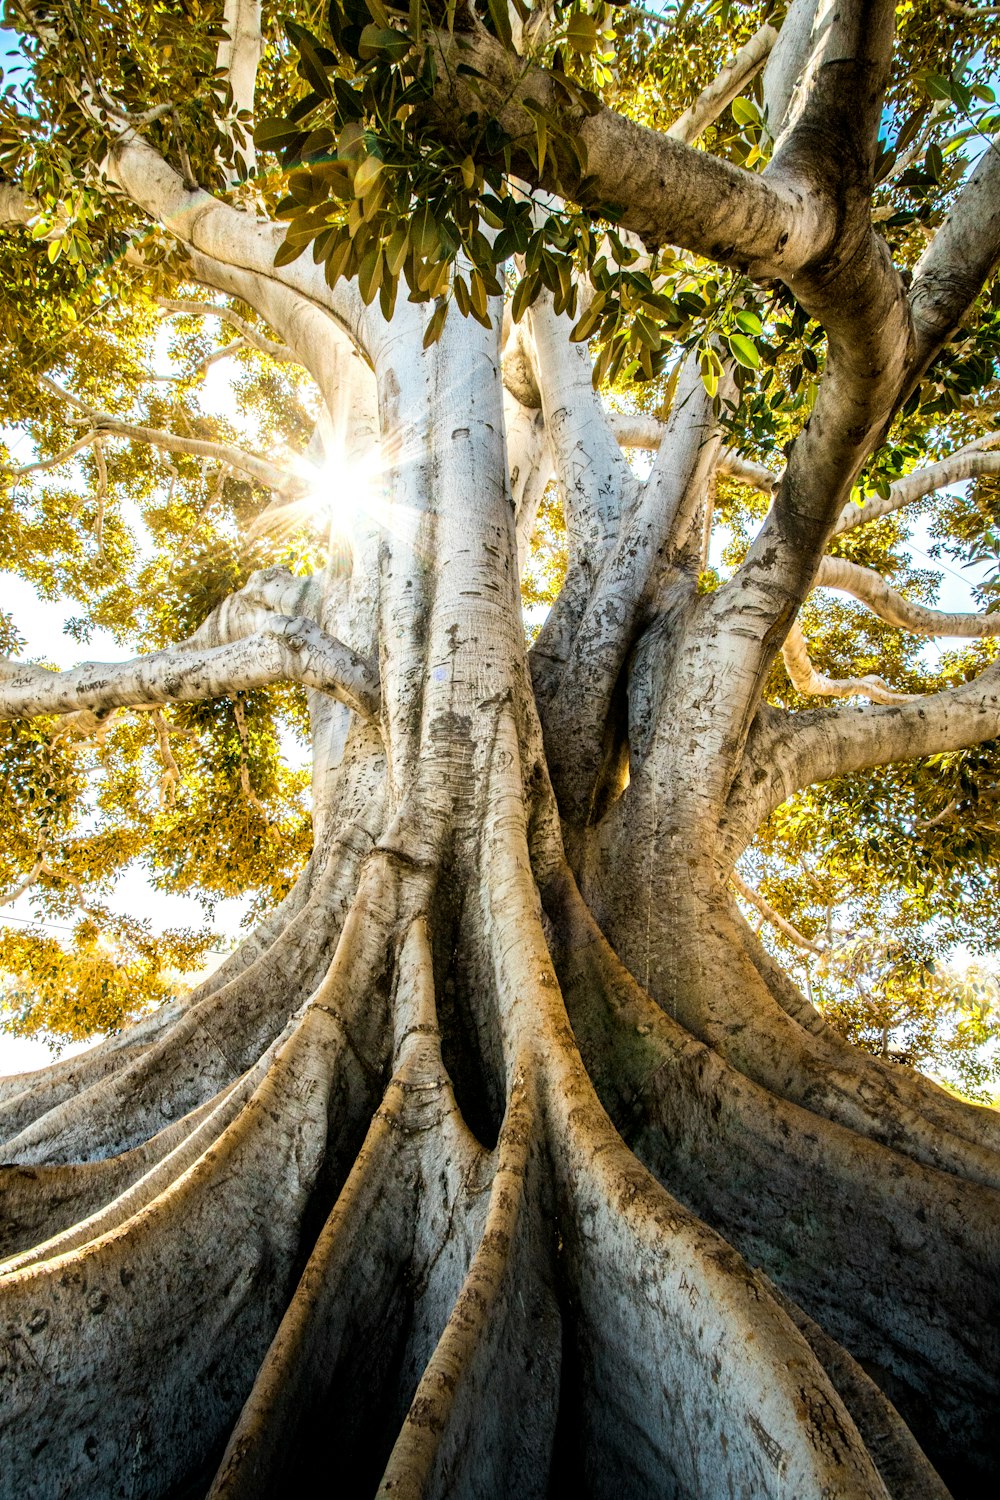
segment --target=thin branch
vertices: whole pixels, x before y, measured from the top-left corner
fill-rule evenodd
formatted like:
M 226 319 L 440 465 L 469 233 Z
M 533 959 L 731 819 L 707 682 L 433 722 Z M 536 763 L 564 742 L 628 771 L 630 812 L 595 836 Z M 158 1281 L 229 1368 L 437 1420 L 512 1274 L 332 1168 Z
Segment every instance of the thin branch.
M 298 364 L 299 360 L 286 344 L 267 338 L 231 308 L 223 304 L 202 302 L 192 299 L 176 299 L 156 298 L 158 305 L 168 314 L 215 317 L 229 324 L 248 344 L 277 362 Z
M 1000 16 L 1000 7 L 981 7 L 959 0 L 944 0 L 946 8 L 952 12 L 962 17 L 976 20 L 994 18 Z
M 711 125 L 763 67 L 778 38 L 778 29 L 766 22 L 734 56 L 716 78 L 668 129 L 665 133 L 670 138 L 690 145 Z
M 58 467 L 72 459 L 78 453 L 96 442 L 98 435 L 95 430 L 86 434 L 48 459 L 44 459 L 9 471 L 10 476 L 16 479 L 21 478 L 36 472 L 45 471 Z
M 269 488 L 287 494 L 298 496 L 308 491 L 308 481 L 274 464 L 250 454 L 236 446 L 183 436 L 126 422 L 106 413 L 96 411 L 47 377 L 39 376 L 39 383 L 47 390 L 80 411 L 93 424 L 94 432 L 88 435 L 88 441 L 100 433 L 110 433 L 171 452 L 203 457 L 228 465 Z
M 940 826 L 949 821 L 958 810 L 959 799 L 953 798 L 935 815 L 927 819 L 915 819 L 912 826 L 914 832 L 925 832 Z
M 861 506 L 852 501 L 844 507 L 834 532 L 837 537 L 857 526 L 883 517 L 944 487 L 982 476 L 1000 474 L 1000 452 L 991 451 L 1000 447 L 1000 432 L 993 432 L 973 441 L 942 460 L 915 470 L 892 484 L 887 497 L 872 495 Z
M 37 860 L 35 864 L 25 877 L 15 886 L 0 896 L 0 907 L 13 903 L 22 895 L 33 886 L 39 875 L 44 871 L 46 863 L 44 855 Z
M 176 789 L 181 773 L 169 743 L 170 728 L 161 710 L 158 708 L 153 710 L 152 719 L 157 737 L 159 751 L 163 769 L 160 779 L 161 806 L 172 806 L 176 797 Z
M 760 894 L 745 883 L 735 870 L 730 875 L 730 882 L 736 891 L 755 907 L 762 916 L 796 946 L 819 957 L 827 957 L 827 950 L 824 946 L 818 945 L 807 938 L 774 908 Z
M 103 441 L 99 434 L 93 444 L 93 450 L 98 472 L 98 481 L 96 497 L 97 513 L 95 528 L 95 538 L 99 556 L 103 556 L 103 532 L 105 513 L 105 507 L 108 490 L 108 475 L 106 462 L 103 449 Z
M 843 698 L 857 696 L 862 696 L 877 704 L 895 704 L 907 702 L 913 695 L 893 691 L 881 677 L 873 674 L 858 678 L 835 679 L 818 672 L 809 656 L 805 638 L 797 620 L 790 628 L 782 649 L 783 660 L 789 677 L 796 690 L 805 695 Z

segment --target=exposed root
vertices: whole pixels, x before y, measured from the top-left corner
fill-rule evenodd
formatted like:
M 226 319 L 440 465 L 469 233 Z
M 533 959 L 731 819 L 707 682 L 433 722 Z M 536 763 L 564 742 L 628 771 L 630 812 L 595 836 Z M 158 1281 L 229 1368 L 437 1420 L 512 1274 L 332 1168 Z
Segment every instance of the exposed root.
M 829 1044 L 804 1028 L 778 1003 L 748 955 L 740 936 L 741 919 L 729 897 L 719 890 L 707 896 L 689 876 L 678 880 L 670 924 L 662 923 L 655 936 L 653 961 L 642 963 L 645 939 L 631 922 L 614 919 L 607 928 L 609 939 L 628 969 L 649 974 L 648 990 L 667 1013 L 738 1070 L 771 1092 L 922 1163 L 985 1185 L 1000 1187 L 1000 1153 L 956 1134 L 952 1128 L 928 1117 L 898 1085 L 898 1071 L 871 1067 L 869 1057 L 839 1040 Z
M 626 1474 L 628 1495 L 753 1493 L 885 1497 L 887 1493 L 837 1393 L 797 1330 L 734 1250 L 659 1187 L 621 1141 L 598 1102 L 573 1040 L 545 942 L 525 834 L 516 755 L 505 758 L 515 769 L 500 773 L 487 830 L 489 889 L 482 894 L 510 1058 L 515 1040 L 535 1049 L 535 1071 L 543 1081 L 547 1133 L 559 1197 L 563 1273 L 572 1303 L 577 1383 L 573 1429 L 586 1444 L 583 1466 L 591 1495 L 620 1495 Z
M 44 1077 L 35 1090 L 0 1107 L 0 1123 L 7 1137 L 3 1152 L 7 1159 L 25 1164 L 79 1161 L 118 1154 L 146 1139 L 212 1097 L 253 1066 L 329 966 L 337 928 L 331 929 L 331 894 L 316 895 L 256 964 L 213 994 L 186 1007 L 159 1039 L 120 1069 L 72 1094 L 68 1077 L 56 1080 L 50 1088 Z
M 559 973 L 586 1064 L 624 1137 L 654 1174 L 779 1284 L 872 1371 L 947 1474 L 986 1474 L 996 1457 L 993 1413 L 1000 1390 L 1000 1365 L 991 1332 L 1000 1317 L 1000 1197 L 994 1192 L 918 1164 L 762 1089 L 684 1031 L 643 993 L 609 948 L 568 877 L 547 886 L 546 903 L 554 924 Z
M 298 1250 L 302 1220 L 331 1140 L 353 1128 L 350 1116 L 372 1106 L 368 1082 L 376 1069 L 357 1039 L 371 1032 L 371 982 L 385 961 L 385 915 L 363 903 L 344 933 L 332 971 L 272 1058 L 241 1108 L 218 1107 L 228 1122 L 219 1134 L 211 1114 L 196 1128 L 189 1152 L 180 1146 L 176 1177 L 164 1166 L 78 1233 L 57 1241 L 0 1279 L 0 1293 L 9 1334 L 8 1399 L 2 1420 L 0 1492 L 29 1496 L 71 1492 L 112 1492 L 125 1476 L 131 1496 L 159 1496 L 194 1472 L 226 1433 L 281 1317 Z
M 392 1441 L 448 1317 L 482 1228 L 481 1202 L 491 1176 L 489 1158 L 465 1128 L 441 1060 L 434 1012 L 429 944 L 423 918 L 411 923 L 399 957 L 396 996 L 396 1069 L 363 1147 L 319 1238 L 233 1434 L 211 1492 L 213 1500 L 269 1496 L 326 1463 L 334 1412 L 338 1472 L 349 1494 L 373 1492 Z
M 103 1207 L 132 1185 L 188 1137 L 201 1121 L 215 1110 L 229 1091 L 225 1091 L 128 1152 L 94 1162 L 33 1166 L 0 1166 L 0 1260 L 50 1239 Z

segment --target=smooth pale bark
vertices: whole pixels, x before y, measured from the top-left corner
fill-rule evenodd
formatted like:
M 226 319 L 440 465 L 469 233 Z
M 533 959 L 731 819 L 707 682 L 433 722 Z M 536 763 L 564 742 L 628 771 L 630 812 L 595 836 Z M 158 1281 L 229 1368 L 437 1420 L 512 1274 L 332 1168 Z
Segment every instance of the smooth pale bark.
M 123 132 L 107 170 L 135 205 L 182 243 L 192 284 L 246 302 L 269 330 L 253 346 L 298 361 L 316 380 L 322 411 L 308 458 L 330 494 L 331 562 L 319 576 L 261 572 L 170 653 L 62 675 L 8 663 L 2 684 L 7 712 L 92 712 L 291 679 L 311 687 L 314 854 L 288 899 L 191 999 L 81 1057 L 0 1087 L 11 1396 L 0 1419 L 4 1492 L 273 1495 L 329 1472 L 349 1493 L 410 1497 L 544 1495 L 567 1483 L 590 1495 L 936 1500 L 983 1491 L 996 1474 L 999 1119 L 846 1046 L 753 940 L 726 890 L 733 862 L 767 811 L 803 784 L 859 766 L 983 742 L 1000 728 L 995 669 L 952 691 L 902 705 L 780 715 L 761 706 L 762 682 L 807 594 L 856 476 L 917 365 L 909 303 L 867 213 L 892 8 L 794 3 L 764 79 L 778 155 L 766 176 L 743 172 L 604 111 L 582 123 L 597 195 L 625 197 L 623 225 L 789 282 L 804 307 L 827 323 L 831 356 L 813 416 L 781 480 L 722 446 L 695 369 L 684 370 L 669 421 L 637 435 L 660 451 L 641 485 L 590 385 L 589 361 L 543 298 L 517 330 L 449 317 L 439 343 L 422 350 L 430 309 L 400 300 L 391 324 L 305 258 L 276 269 L 281 227 L 193 189 L 144 142 Z M 697 557 L 716 470 L 778 494 L 745 568 L 715 595 L 698 594 Z M 540 493 L 554 472 L 567 516 L 570 575 L 529 661 L 519 612 L 518 567 Z M 498 104 L 499 117 L 523 126 L 525 91 L 563 111 L 544 72 L 531 69 Z M 979 249 L 962 194 L 929 269 Z M 494 41 L 479 30 L 454 44 L 495 83 L 511 77 Z M 850 573 L 908 629 L 927 616 Z M 709 88 L 700 107 L 717 108 L 734 77 Z

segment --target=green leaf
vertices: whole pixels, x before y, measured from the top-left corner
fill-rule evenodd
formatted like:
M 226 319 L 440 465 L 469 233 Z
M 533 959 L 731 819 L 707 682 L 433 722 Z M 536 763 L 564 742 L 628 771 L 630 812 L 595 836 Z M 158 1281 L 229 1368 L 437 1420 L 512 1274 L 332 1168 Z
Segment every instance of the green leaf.
M 763 329 L 761 321 L 757 314 L 747 309 L 741 309 L 735 313 L 735 321 L 740 329 L 746 334 L 756 337 L 762 335 Z
M 440 298 L 429 322 L 423 338 L 423 348 L 428 349 L 439 340 L 443 331 L 449 305 L 446 299 Z
M 592 54 L 598 49 L 599 37 L 597 25 L 593 17 L 580 12 L 570 17 L 566 33 L 566 41 L 571 48 L 580 54 Z
M 737 123 L 743 126 L 752 125 L 759 125 L 761 121 L 760 113 L 755 103 L 751 100 L 744 97 L 738 97 L 732 101 L 731 108 L 733 116 Z
M 514 322 L 518 323 L 526 310 L 536 298 L 541 288 L 541 279 L 537 272 L 528 272 L 520 281 L 515 291 L 511 307 L 511 314 Z
M 760 361 L 759 353 L 753 342 L 743 334 L 733 333 L 726 340 L 733 356 L 739 364 L 746 368 L 753 369 L 758 368 Z
M 498 37 L 508 51 L 513 49 L 512 37 L 507 0 L 488 0 L 488 9 Z

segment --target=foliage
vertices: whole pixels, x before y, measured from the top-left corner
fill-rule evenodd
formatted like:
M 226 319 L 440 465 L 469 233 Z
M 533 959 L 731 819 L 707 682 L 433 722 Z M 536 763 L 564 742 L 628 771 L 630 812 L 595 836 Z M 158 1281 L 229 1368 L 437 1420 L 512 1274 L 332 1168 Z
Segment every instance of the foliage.
M 434 113 L 435 29 L 482 24 L 509 56 L 514 42 L 507 5 L 355 0 L 296 4 L 284 23 L 269 15 L 259 81 L 258 171 L 246 182 L 246 136 L 215 63 L 222 8 L 208 0 L 41 6 L 18 0 L 7 7 L 25 53 L 0 90 L 0 172 L 37 198 L 32 225 L 0 235 L 0 412 L 7 444 L 0 500 L 0 550 L 9 569 L 74 610 L 67 631 L 84 646 L 101 629 L 130 651 L 181 639 L 256 568 L 281 563 L 301 572 L 324 561 L 323 543 L 307 528 L 246 539 L 271 497 L 261 486 L 215 464 L 116 438 L 51 469 L 14 479 L 11 467 L 56 456 L 80 435 L 79 412 L 38 385 L 46 374 L 93 408 L 141 424 L 277 455 L 304 455 L 315 407 L 302 372 L 248 346 L 228 354 L 233 397 L 215 401 L 204 362 L 231 342 L 224 324 L 195 314 L 163 320 L 157 296 L 193 296 L 177 246 L 106 188 L 97 164 L 123 121 L 137 129 L 190 181 L 258 205 L 287 224 L 282 261 L 310 253 L 332 283 L 349 276 L 388 313 L 400 295 L 437 305 L 428 336 L 439 336 L 448 312 L 485 320 L 487 297 L 511 286 L 515 320 L 547 289 L 593 354 L 595 383 L 620 408 L 667 416 L 682 352 L 694 348 L 734 447 L 774 469 L 810 414 L 825 359 L 825 335 L 782 290 L 753 287 L 739 274 L 669 250 L 653 256 L 621 231 L 615 204 L 586 205 L 587 155 L 564 113 L 537 105 L 525 138 L 513 141 L 489 114 L 475 111 L 449 131 Z M 39 921 L 73 926 L 72 942 L 4 930 L 7 1003 L 20 1031 L 43 1025 L 65 1036 L 114 1025 L 162 990 L 164 968 L 189 966 L 210 934 L 159 936 L 119 923 L 120 983 L 93 933 L 118 870 L 140 860 L 158 888 L 215 899 L 245 892 L 258 910 L 281 895 L 309 850 L 305 772 L 287 770 L 283 751 L 306 731 L 304 695 L 287 689 L 76 727 L 49 721 L 3 729 L 1 895 L 38 868 L 30 894 Z M 907 1056 L 926 1065 L 953 1064 L 965 1088 L 988 1086 L 975 1069 L 985 1031 L 947 1021 L 952 1001 L 934 978 L 951 944 L 984 950 L 997 861 L 995 745 L 812 789 L 774 815 L 754 854 L 766 898 L 807 936 L 821 930 L 827 905 L 855 935 L 813 980 L 829 1015 L 864 1044 L 883 1045 L 874 995 L 904 1006 Z M 1000 30 L 929 0 L 904 0 L 874 209 L 898 266 L 911 270 L 998 117 L 992 82 L 1000 59 Z M 606 105 L 660 130 L 679 116 L 726 61 L 780 5 L 678 2 L 660 9 L 560 0 L 540 15 L 516 3 L 527 61 L 543 63 L 576 122 Z M 894 479 L 995 428 L 1000 287 L 993 286 L 913 395 L 857 486 L 856 498 L 885 493 Z M 909 598 L 933 604 L 946 566 L 978 564 L 983 603 L 997 596 L 1000 484 L 983 481 L 855 530 L 832 549 L 879 572 Z M 845 600 L 814 594 L 802 616 L 815 666 L 837 677 L 877 672 L 902 692 L 931 691 L 977 670 L 990 647 L 939 655 Z M 705 145 L 724 160 L 761 171 L 773 148 L 757 77 L 710 126 Z M 740 563 L 767 502 L 755 489 L 720 479 L 707 587 Z M 566 565 L 561 516 L 552 493 L 543 501 L 524 603 L 537 611 L 556 594 Z M 777 664 L 766 693 L 774 707 L 808 707 Z M 0 651 L 17 655 L 31 624 L 0 613 Z M 79 78 L 98 96 L 101 119 L 83 106 Z M 266 334 L 249 307 L 237 313 Z

